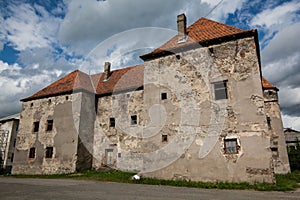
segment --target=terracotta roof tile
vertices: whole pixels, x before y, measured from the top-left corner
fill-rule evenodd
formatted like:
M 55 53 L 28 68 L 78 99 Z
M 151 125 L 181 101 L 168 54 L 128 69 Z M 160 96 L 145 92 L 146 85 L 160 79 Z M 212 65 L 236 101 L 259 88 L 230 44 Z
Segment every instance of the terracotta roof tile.
M 111 74 L 108 80 L 104 81 L 104 77 L 103 73 L 96 74 L 90 76 L 83 72 L 76 70 L 46 87 L 38 92 L 27 98 L 20 100 L 22 101 L 26 101 L 53 96 L 66 93 L 70 93 L 77 90 L 83 90 L 101 95 L 132 89 L 136 89 L 143 86 L 144 74 L 144 66 L 142 65 L 135 66 L 111 71 Z
M 108 80 L 104 80 L 105 77 L 104 77 L 103 73 L 99 74 L 93 76 L 93 80 L 98 82 L 96 89 L 96 93 L 99 95 L 109 94 L 111 93 L 118 92 L 131 89 L 135 89 L 139 88 L 143 86 L 144 78 L 144 66 L 142 65 L 138 65 L 136 66 L 130 67 L 117 70 L 111 71 L 111 74 Z
M 264 89 L 273 89 L 278 90 L 278 88 L 273 85 L 269 82 L 263 77 L 262 78 L 262 85 Z
M 90 92 L 94 92 L 94 90 L 89 77 L 88 75 L 78 70 L 75 70 L 64 77 L 56 81 L 38 92 L 27 98 L 20 100 L 22 101 L 26 101 L 34 99 L 42 98 L 59 94 L 72 92 L 74 90 L 85 90 Z
M 164 51 L 171 51 L 179 48 L 197 43 L 202 43 L 217 39 L 235 35 L 240 34 L 246 33 L 253 32 L 252 30 L 242 30 L 238 28 L 224 24 L 204 18 L 201 18 L 193 24 L 187 28 L 187 41 L 182 43 L 178 43 L 178 35 L 175 36 L 160 47 L 149 53 L 141 56 L 142 60 L 151 55 L 152 55 L 160 53 Z

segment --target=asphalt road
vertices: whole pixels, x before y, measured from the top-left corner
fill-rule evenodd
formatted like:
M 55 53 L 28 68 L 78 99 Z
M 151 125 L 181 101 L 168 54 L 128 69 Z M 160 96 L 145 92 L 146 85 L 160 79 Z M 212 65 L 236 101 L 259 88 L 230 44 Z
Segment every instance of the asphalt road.
M 238 200 L 253 199 L 274 200 L 278 199 L 282 200 L 291 199 L 295 200 L 300 198 L 300 191 L 292 192 L 265 192 L 241 190 L 222 190 L 208 189 L 188 188 L 178 187 L 131 184 L 126 184 L 106 182 L 86 181 L 54 179 L 25 179 L 0 177 L 0 200 L 21 200 L 26 199 L 35 200 L 50 199 L 73 200 L 80 199 L 123 200 L 133 200 L 137 199 L 146 200 L 174 200 L 195 199 L 199 200 L 203 199 L 216 200 Z

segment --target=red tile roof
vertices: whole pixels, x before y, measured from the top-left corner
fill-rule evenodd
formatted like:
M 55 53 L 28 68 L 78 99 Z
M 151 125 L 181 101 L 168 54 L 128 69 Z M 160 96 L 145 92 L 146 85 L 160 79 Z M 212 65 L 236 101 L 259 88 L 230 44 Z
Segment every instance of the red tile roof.
M 218 39 L 223 39 L 229 37 L 235 36 L 241 34 L 249 34 L 253 33 L 254 30 L 242 30 L 238 28 L 224 24 L 204 18 L 201 18 L 193 24 L 187 28 L 187 40 L 186 42 L 178 43 L 178 35 L 175 36 L 170 40 L 158 48 L 151 52 L 140 57 L 144 60 L 146 60 L 150 57 L 163 52 L 165 51 L 176 52 L 176 49 L 183 47 L 184 47 L 195 44 L 201 44 L 212 41 Z
M 108 80 L 104 80 L 104 74 L 101 73 L 90 76 L 78 70 L 76 70 L 48 86 L 31 96 L 21 100 L 25 101 L 57 95 L 65 93 L 71 93 L 75 90 L 83 90 L 94 93 L 98 95 L 105 95 L 126 90 L 139 88 L 143 86 L 144 78 L 144 66 L 142 65 L 135 66 L 112 71 Z M 197 43 L 203 43 L 218 39 L 235 36 L 239 34 L 243 36 L 248 33 L 253 34 L 253 30 L 247 31 L 243 30 L 204 18 L 203 17 L 187 28 L 187 32 L 188 38 L 186 42 L 178 44 L 178 37 L 176 36 L 158 48 L 148 54 L 141 56 L 142 60 L 160 53 L 166 50 L 170 51 L 189 45 Z M 262 82 L 263 88 L 267 88 L 278 89 L 271 84 L 265 79 L 263 77 Z
M 142 65 L 136 65 L 138 66 L 134 66 L 117 70 L 111 71 L 111 73 L 108 79 L 109 80 L 104 80 L 105 76 L 102 73 L 91 76 L 93 77 L 94 84 L 98 87 L 96 87 L 96 94 L 100 95 L 109 94 L 122 91 L 134 89 L 137 89 L 143 86 L 144 78 L 144 66 Z
M 58 94 L 69 93 L 75 90 L 85 90 L 89 92 L 94 92 L 94 90 L 89 77 L 88 75 L 78 70 L 75 70 L 64 77 L 56 81 L 38 92 L 27 98 L 20 100 L 22 101 L 26 101 L 41 98 L 57 95 Z
M 263 77 L 262 78 L 262 85 L 264 89 L 273 89 L 278 90 L 278 88 L 273 85 L 269 82 Z
M 108 80 L 104 80 L 104 73 L 95 74 L 90 76 L 83 72 L 76 70 L 46 87 L 40 91 L 29 97 L 21 100 L 22 101 L 27 101 L 42 98 L 63 94 L 67 93 L 71 93 L 74 91 L 82 90 L 100 95 L 109 94 L 116 92 L 119 92 L 127 90 L 137 89 L 143 86 L 144 76 L 144 65 L 139 65 L 112 71 Z

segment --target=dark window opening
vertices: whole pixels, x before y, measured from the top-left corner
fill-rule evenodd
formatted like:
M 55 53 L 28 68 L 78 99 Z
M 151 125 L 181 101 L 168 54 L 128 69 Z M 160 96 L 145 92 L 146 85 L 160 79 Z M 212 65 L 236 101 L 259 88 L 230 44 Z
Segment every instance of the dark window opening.
M 271 119 L 268 115 L 266 118 L 269 130 L 271 127 Z
M 11 163 L 13 163 L 14 158 L 14 154 L 13 152 L 10 159 Z
M 47 120 L 47 130 L 45 131 L 52 131 L 53 129 L 53 120 Z
M 69 100 L 69 96 L 66 96 L 66 100 L 68 101 Z
M 130 94 L 125 95 L 127 96 L 128 99 L 130 96 Z
M 177 60 L 180 60 L 181 56 L 180 55 L 176 55 Z
M 34 130 L 32 131 L 37 132 L 39 131 L 39 121 L 35 122 L 34 123 Z
M 33 107 L 34 104 L 32 103 L 31 102 L 30 107 Z
M 53 147 L 46 147 L 45 159 L 46 158 L 52 158 L 53 154 Z
M 13 146 L 14 148 L 16 145 L 16 139 L 14 139 Z
M 268 95 L 270 96 L 274 94 L 273 93 L 272 91 L 268 91 Z
M 115 127 L 115 118 L 110 118 L 110 127 Z
M 214 49 L 213 48 L 209 48 L 210 53 L 213 54 L 214 53 Z
M 168 135 L 162 135 L 162 142 L 168 142 Z
M 230 154 L 234 154 L 238 153 L 239 148 L 237 140 L 237 138 L 232 138 L 234 139 L 224 139 L 224 144 L 225 148 L 224 146 L 225 153 Z
M 131 125 L 137 125 L 137 115 L 132 115 L 131 118 Z
M 121 153 L 118 153 L 118 158 L 121 158 Z
M 35 158 L 35 149 L 33 146 L 31 149 L 30 147 L 29 154 L 29 158 Z
M 227 93 L 227 81 L 221 81 L 219 82 L 213 83 L 214 85 L 215 96 L 215 100 L 227 99 L 228 98 Z
M 50 98 L 48 101 L 49 106 L 50 105 L 52 101 L 51 100 Z
M 167 93 L 161 93 L 161 100 L 163 100 L 167 99 Z

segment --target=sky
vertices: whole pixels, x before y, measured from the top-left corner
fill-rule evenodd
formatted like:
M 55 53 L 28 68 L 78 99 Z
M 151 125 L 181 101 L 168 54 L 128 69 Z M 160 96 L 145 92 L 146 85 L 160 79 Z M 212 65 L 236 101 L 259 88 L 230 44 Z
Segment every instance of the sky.
M 141 63 L 139 56 L 160 45 L 176 33 L 176 16 L 181 13 L 186 13 L 188 26 L 198 19 L 204 17 L 243 29 L 257 29 L 259 34 L 263 74 L 269 81 L 280 89 L 279 96 L 284 126 L 295 129 L 300 131 L 300 40 L 298 35 L 300 31 L 300 0 L 285 1 L 281 0 L 155 0 L 33 0 L 0 0 L 0 117 L 16 113 L 21 111 L 21 99 L 29 96 L 70 72 L 79 69 L 87 73 L 102 72 L 104 61 L 111 61 L 114 69 Z M 87 61 L 97 54 L 97 65 L 86 69 L 85 65 L 91 67 Z M 161 34 L 155 34 L 158 30 Z M 137 32 L 142 34 L 133 35 Z

